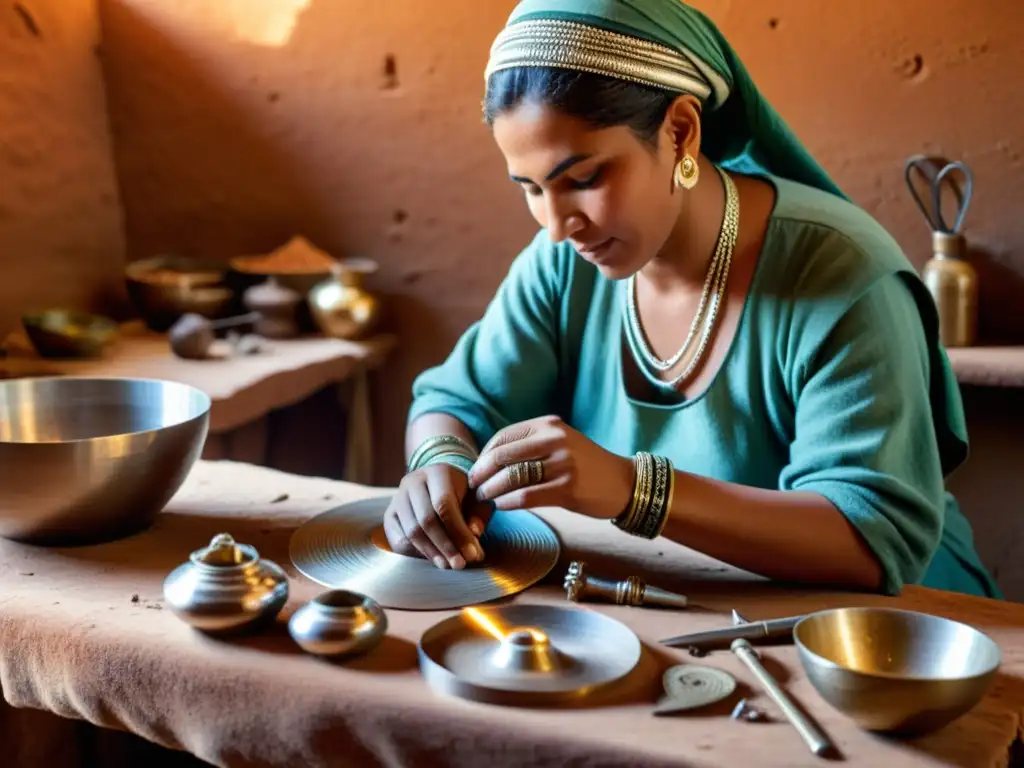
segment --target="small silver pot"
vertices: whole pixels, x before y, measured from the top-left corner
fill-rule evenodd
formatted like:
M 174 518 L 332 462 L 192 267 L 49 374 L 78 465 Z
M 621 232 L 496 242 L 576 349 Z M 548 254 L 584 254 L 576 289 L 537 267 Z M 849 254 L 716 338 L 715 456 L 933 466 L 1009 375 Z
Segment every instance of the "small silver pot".
M 173 570 L 164 582 L 164 597 L 169 608 L 181 619 L 198 630 L 213 634 L 236 632 L 272 622 L 287 602 L 289 591 L 287 575 L 279 566 L 268 560 L 262 560 L 254 547 L 236 543 L 229 534 L 218 534 L 209 546 L 191 553 L 190 560 Z
M 387 630 L 387 618 L 381 606 L 370 598 L 361 594 L 344 590 L 331 590 L 320 595 L 297 610 L 289 620 L 289 632 L 297 644 L 308 653 L 327 658 L 341 658 L 368 652 L 380 642 Z

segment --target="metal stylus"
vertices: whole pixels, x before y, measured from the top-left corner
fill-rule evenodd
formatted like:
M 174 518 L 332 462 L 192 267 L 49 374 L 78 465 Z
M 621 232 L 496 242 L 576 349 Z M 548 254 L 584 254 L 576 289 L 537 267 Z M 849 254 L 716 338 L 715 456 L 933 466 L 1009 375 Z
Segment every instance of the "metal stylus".
M 782 618 L 751 622 L 677 636 L 661 640 L 660 643 L 672 647 L 690 647 L 699 648 L 709 645 L 728 644 L 737 639 L 754 640 L 782 636 L 792 633 L 793 628 L 804 616 L 795 616 Z

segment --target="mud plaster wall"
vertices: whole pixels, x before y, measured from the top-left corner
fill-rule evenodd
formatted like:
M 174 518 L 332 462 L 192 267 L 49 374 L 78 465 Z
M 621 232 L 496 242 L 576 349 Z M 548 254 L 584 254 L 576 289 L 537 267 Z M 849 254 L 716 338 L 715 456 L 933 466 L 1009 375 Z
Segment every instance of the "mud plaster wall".
M 105 309 L 122 301 L 122 267 L 125 253 L 121 214 L 113 166 L 102 75 L 97 54 L 100 36 L 96 0 L 28 0 L 0 3 L 0 276 L 0 336 L 16 326 L 23 311 L 50 305 L 63 305 L 86 309 Z
M 401 334 L 403 348 L 380 381 L 377 396 L 384 481 L 393 479 L 401 466 L 401 433 L 414 373 L 444 357 L 459 333 L 479 315 L 518 249 L 535 231 L 519 193 L 506 179 L 502 160 L 480 118 L 481 74 L 490 41 L 514 4 L 513 0 L 387 0 L 177 0 L 101 0 L 104 64 L 130 258 L 168 251 L 218 257 L 271 248 L 294 232 L 302 232 L 335 254 L 370 254 L 383 265 L 374 285 L 389 298 L 391 326 Z M 978 188 L 968 222 L 975 242 L 986 250 L 985 329 L 1024 337 L 1024 316 L 1011 310 L 1024 278 L 1024 221 L 1012 201 L 1024 199 L 1024 130 L 1012 113 L 1024 105 L 1019 76 L 1024 66 L 1024 4 L 943 0 L 817 2 L 805 0 L 701 0 L 700 5 L 722 26 L 769 98 L 846 190 L 887 225 L 919 264 L 928 256 L 928 231 L 902 186 L 902 161 L 913 152 L 934 151 L 965 159 L 976 171 Z
M 534 231 L 517 193 L 503 178 L 500 158 L 478 120 L 479 74 L 489 39 L 513 2 L 447 2 L 448 15 L 426 14 L 421 4 L 276 0 L 159 3 L 154 0 L 101 0 L 102 52 L 95 0 L 27 0 L 0 5 L 0 254 L 3 270 L 0 330 L 7 331 L 25 308 L 60 303 L 96 308 L 121 299 L 120 270 L 124 249 L 98 57 L 103 57 L 131 257 L 167 250 L 218 256 L 267 248 L 294 231 L 304 231 L 337 253 L 369 253 L 385 266 L 377 285 L 390 298 L 392 327 L 404 338 L 403 351 L 379 381 L 377 396 L 383 483 L 393 479 L 400 465 L 401 429 L 412 375 L 444 355 L 458 333 L 479 314 L 518 247 Z M 1011 115 L 1020 105 L 1022 11 L 1017 4 L 920 3 L 848 3 L 826 15 L 825 2 L 756 4 L 705 0 L 701 5 L 723 26 L 770 98 L 848 191 L 889 226 L 919 264 L 926 256 L 926 233 L 901 187 L 899 164 L 911 151 L 934 150 L 965 158 L 977 171 L 979 187 L 969 221 L 974 241 L 986 250 L 984 324 L 988 336 L 1020 337 L 1024 318 L 1012 305 L 1020 290 L 1024 236 L 1014 202 L 1020 199 L 1022 130 Z M 1007 560 L 1020 536 L 1004 527 L 1008 499 L 1021 498 L 1013 470 L 1021 462 L 1020 424 L 1006 414 L 1024 412 L 1019 393 L 966 392 L 976 454 L 954 481 L 991 561 Z

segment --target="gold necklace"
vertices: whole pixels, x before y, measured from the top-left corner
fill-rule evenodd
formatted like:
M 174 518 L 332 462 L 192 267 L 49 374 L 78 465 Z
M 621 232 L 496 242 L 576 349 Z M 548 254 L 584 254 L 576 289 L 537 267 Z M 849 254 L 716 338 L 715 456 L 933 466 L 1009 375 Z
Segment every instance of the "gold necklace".
M 637 309 L 636 286 L 636 275 L 631 276 L 628 280 L 626 310 L 627 318 L 626 329 L 630 336 L 631 348 L 639 366 L 652 382 L 673 389 L 692 374 L 703 357 L 715 326 L 728 279 L 733 251 L 738 237 L 739 213 L 739 196 L 734 182 L 728 174 L 716 167 L 723 180 L 726 193 L 726 201 L 722 227 L 708 270 L 700 301 L 687 336 L 679 350 L 670 359 L 660 359 L 650 347 Z M 703 329 L 697 349 L 682 372 L 668 381 L 658 378 L 657 372 L 665 372 L 677 366 L 688 353 L 701 325 Z

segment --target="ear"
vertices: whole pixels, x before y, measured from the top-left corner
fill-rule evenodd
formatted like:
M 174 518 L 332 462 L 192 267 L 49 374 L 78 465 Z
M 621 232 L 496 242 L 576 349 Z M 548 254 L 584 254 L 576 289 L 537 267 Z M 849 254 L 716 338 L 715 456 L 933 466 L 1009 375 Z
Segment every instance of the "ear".
M 695 159 L 699 157 L 701 142 L 701 103 L 694 95 L 684 94 L 675 99 L 667 111 L 663 127 L 669 144 L 674 150 L 675 158 L 677 162 L 682 159 L 684 155 L 688 154 Z

